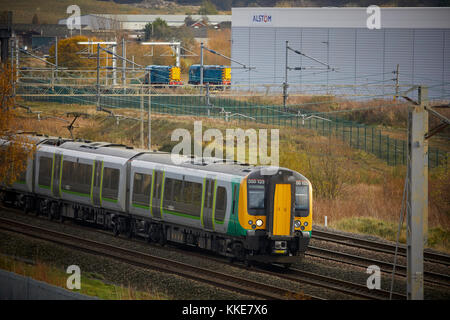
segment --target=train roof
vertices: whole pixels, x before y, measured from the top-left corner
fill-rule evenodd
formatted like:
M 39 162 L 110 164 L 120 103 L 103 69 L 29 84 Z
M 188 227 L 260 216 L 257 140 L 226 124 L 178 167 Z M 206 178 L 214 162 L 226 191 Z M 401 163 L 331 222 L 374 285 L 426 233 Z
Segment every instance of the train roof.
M 252 165 L 240 163 L 233 161 L 224 159 L 220 159 L 216 158 L 205 159 L 206 161 L 197 160 L 193 157 L 184 157 L 184 161 L 180 164 L 175 164 L 172 162 L 171 153 L 153 152 L 147 152 L 149 153 L 144 153 L 136 157 L 135 160 L 146 161 L 150 162 L 163 164 L 168 165 L 175 165 L 181 167 L 189 168 L 206 171 L 223 173 L 228 174 L 241 176 L 245 176 L 257 168 Z
M 166 70 L 174 67 L 175 66 L 163 65 L 148 65 L 144 68 L 146 69 L 155 70 L 155 71 L 159 69 L 162 70 Z
M 204 68 L 207 69 L 215 69 L 224 68 L 228 68 L 231 66 L 219 65 L 203 65 Z M 200 64 L 195 64 L 191 65 L 191 68 L 200 68 L 201 66 Z
M 229 174 L 239 176 L 246 176 L 261 167 L 226 159 L 211 158 L 200 160 L 191 156 L 183 156 L 180 164 L 173 163 L 172 158 L 172 154 L 167 152 L 154 151 L 150 151 L 142 149 L 135 149 L 126 145 L 107 142 L 100 142 L 73 140 L 56 137 L 52 137 L 40 135 L 29 136 L 38 144 L 45 145 L 58 146 L 64 149 L 103 155 L 113 156 L 128 159 L 132 158 L 136 160 L 145 161 L 167 165 L 171 165 L 205 171 Z
M 138 154 L 144 152 L 144 150 L 134 149 L 133 147 L 129 147 L 125 145 L 105 142 L 87 142 L 69 141 L 60 145 L 60 148 L 71 150 L 96 154 L 106 155 L 118 157 L 128 159 L 132 158 Z

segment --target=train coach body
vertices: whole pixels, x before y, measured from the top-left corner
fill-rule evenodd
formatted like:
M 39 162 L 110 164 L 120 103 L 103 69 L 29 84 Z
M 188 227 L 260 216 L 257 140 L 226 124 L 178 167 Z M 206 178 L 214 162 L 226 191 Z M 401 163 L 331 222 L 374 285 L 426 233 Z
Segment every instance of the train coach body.
M 312 218 L 312 184 L 301 174 L 285 168 L 277 168 L 268 174 L 267 169 L 220 159 L 200 160 L 184 156 L 178 164 L 172 162 L 171 153 L 140 151 L 120 145 L 97 142 L 82 142 L 47 139 L 38 142 L 34 159 L 29 161 L 26 173 L 20 177 L 26 181 L 19 181 L 7 189 L 3 186 L 5 197 L 28 211 L 35 210 L 50 217 L 71 218 L 88 221 L 113 230 L 115 234 L 139 235 L 161 243 L 169 241 L 201 247 L 233 258 L 286 263 L 294 262 L 307 248 L 311 234 Z
M 220 65 L 203 65 L 203 83 L 205 84 L 207 83 L 213 85 L 231 85 L 231 68 L 226 66 Z M 192 65 L 189 70 L 189 84 L 199 85 L 201 81 L 201 65 Z
M 171 165 L 163 165 L 157 162 L 143 161 L 139 157 L 131 162 L 130 213 L 143 218 L 149 218 L 199 229 L 205 229 L 221 233 L 226 233 L 229 218 L 226 214 L 227 208 L 231 207 L 231 176 L 219 173 L 213 174 L 189 168 L 179 167 Z M 170 155 L 164 154 L 158 156 L 170 162 Z

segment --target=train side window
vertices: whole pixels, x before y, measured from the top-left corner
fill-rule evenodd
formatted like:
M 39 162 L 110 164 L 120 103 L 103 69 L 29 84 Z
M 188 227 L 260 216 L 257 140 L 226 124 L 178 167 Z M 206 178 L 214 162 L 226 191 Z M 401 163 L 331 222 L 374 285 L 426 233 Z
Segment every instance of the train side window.
M 164 206 L 171 204 L 173 197 L 172 199 L 173 189 L 173 179 L 169 178 L 166 178 L 165 180 L 164 187 L 163 202 Z
M 134 176 L 132 196 L 133 198 L 133 203 L 136 204 L 142 205 L 149 206 L 150 198 L 151 182 L 151 178 L 152 176 L 147 174 L 135 173 Z
M 200 209 L 201 205 L 202 195 L 202 184 L 198 183 L 193 183 L 193 203 L 196 207 L 196 208 Z
M 188 181 L 184 181 L 183 192 L 183 202 L 186 204 L 192 204 L 193 188 L 193 183 Z
M 77 191 L 85 193 L 90 193 L 91 184 L 92 180 L 92 176 L 93 166 L 88 164 L 81 163 L 77 163 L 77 164 L 75 172 L 75 176 L 78 177 L 78 187 L 81 188 Z
M 215 220 L 222 222 L 224 220 L 226 209 L 227 193 L 225 188 L 223 187 L 219 187 L 217 188 L 216 201 L 215 216 Z
M 51 175 L 53 162 L 52 158 L 43 156 L 41 156 L 39 161 L 39 167 L 38 184 L 42 186 L 50 187 L 51 185 Z
M 119 169 L 117 169 L 105 167 L 103 170 L 102 194 L 102 197 L 110 199 L 117 200 L 118 195 L 119 183 L 120 172 Z
M 174 179 L 173 180 L 173 201 L 178 203 L 182 202 L 183 197 L 182 190 L 183 182 L 182 180 Z
M 74 167 L 76 163 L 70 161 L 64 160 L 63 163 L 63 167 L 61 181 L 61 185 L 62 189 L 67 190 L 71 190 L 71 185 L 74 181 L 75 180 L 74 173 Z
M 61 181 L 61 188 L 64 190 L 86 194 L 90 194 L 92 173 L 92 165 L 80 163 L 76 163 L 71 161 L 64 160 Z

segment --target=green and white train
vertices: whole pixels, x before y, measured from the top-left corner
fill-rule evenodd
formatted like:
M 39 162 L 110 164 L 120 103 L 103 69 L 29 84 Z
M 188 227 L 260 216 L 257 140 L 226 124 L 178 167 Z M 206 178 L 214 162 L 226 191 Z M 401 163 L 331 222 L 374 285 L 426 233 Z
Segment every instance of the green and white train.
M 32 136 L 38 148 L 33 159 L 28 160 L 27 169 L 13 185 L 1 187 L 3 201 L 29 212 L 48 216 L 52 219 L 72 219 L 88 222 L 100 228 L 112 230 L 116 235 L 141 236 L 153 242 L 165 243 L 172 242 L 196 246 L 235 259 L 246 261 L 259 261 L 289 265 L 300 258 L 307 248 L 311 236 L 312 218 L 312 184 L 300 173 L 284 168 L 279 168 L 271 175 L 261 174 L 264 168 L 220 159 L 204 162 L 186 156 L 181 164 L 173 164 L 170 153 L 139 150 L 122 145 L 101 142 L 79 141 L 40 136 Z M 7 146 L 8 142 L 3 140 L 0 145 Z

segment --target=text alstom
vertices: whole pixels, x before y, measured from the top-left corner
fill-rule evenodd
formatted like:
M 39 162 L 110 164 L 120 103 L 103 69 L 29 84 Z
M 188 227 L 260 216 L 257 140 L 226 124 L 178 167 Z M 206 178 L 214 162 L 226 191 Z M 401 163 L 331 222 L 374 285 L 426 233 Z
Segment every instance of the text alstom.
M 270 15 L 254 15 L 253 18 L 253 22 L 261 22 L 266 23 L 271 22 L 272 18 L 272 16 Z

